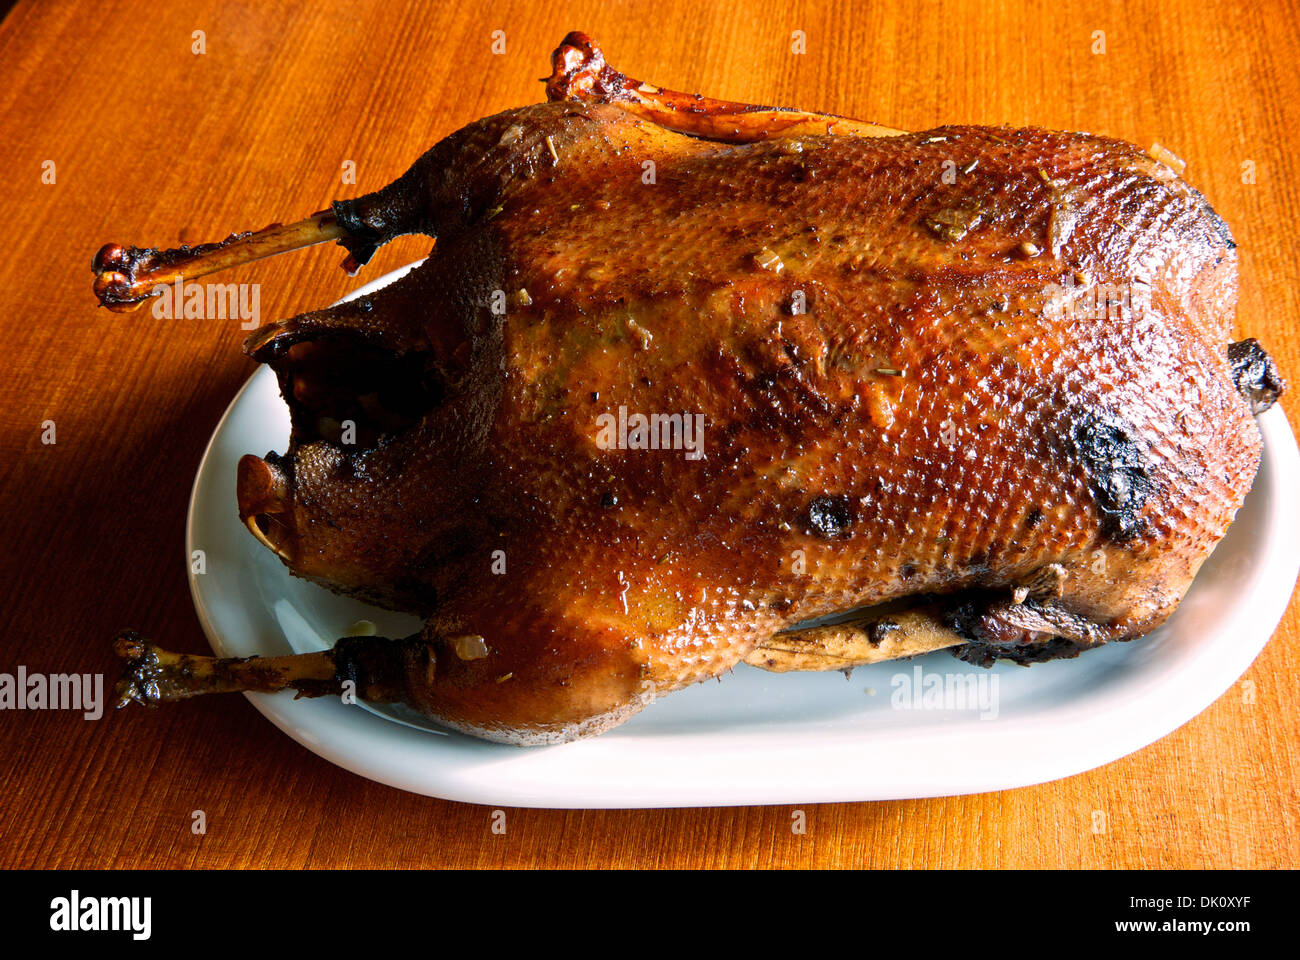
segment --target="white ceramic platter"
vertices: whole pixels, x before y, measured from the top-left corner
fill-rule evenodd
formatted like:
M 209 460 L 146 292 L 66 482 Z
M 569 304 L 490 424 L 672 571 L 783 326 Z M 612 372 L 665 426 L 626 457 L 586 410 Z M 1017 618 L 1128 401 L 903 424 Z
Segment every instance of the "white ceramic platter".
M 293 739 L 332 762 L 371 779 L 422 794 L 495 806 L 638 807 L 816 803 L 951 795 L 1011 788 L 1072 775 L 1125 756 L 1183 725 L 1228 690 L 1253 661 L 1281 619 L 1300 569 L 1300 456 L 1284 413 L 1277 406 L 1260 418 L 1265 454 L 1256 483 L 1232 527 L 1169 624 L 1141 640 L 1026 669 L 1004 664 L 984 672 L 941 652 L 914 661 L 858 668 L 847 682 L 841 673 L 777 675 L 742 666 L 725 678 L 672 694 L 609 733 L 586 741 L 538 749 L 501 746 L 441 731 L 409 711 L 346 705 L 335 698 L 293 700 L 292 693 L 248 695 L 255 706 Z M 196 477 L 189 512 L 186 551 L 205 550 L 206 573 L 190 576 L 196 609 L 214 650 L 225 657 L 326 649 L 357 620 L 373 620 L 382 636 L 408 636 L 420 622 L 358 603 L 297 579 L 238 522 L 235 489 L 236 463 L 242 454 L 285 450 L 290 421 L 271 369 L 260 368 L 235 397 L 212 437 Z M 984 706 L 968 710 L 953 696 L 927 709 L 925 693 L 937 683 L 959 683 L 983 675 Z M 354 292 L 362 296 L 402 275 L 400 270 Z

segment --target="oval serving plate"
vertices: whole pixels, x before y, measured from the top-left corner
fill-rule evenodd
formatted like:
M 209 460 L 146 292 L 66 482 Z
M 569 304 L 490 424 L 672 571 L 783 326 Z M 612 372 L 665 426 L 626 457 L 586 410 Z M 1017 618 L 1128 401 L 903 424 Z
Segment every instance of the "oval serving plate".
M 615 729 L 594 739 L 552 747 L 522 748 L 492 744 L 442 730 L 407 709 L 346 704 L 335 698 L 293 700 L 292 693 L 246 695 L 277 727 L 318 755 L 367 778 L 418 793 L 460 801 L 507 806 L 616 808 L 834 802 L 950 795 L 1013 788 L 1072 775 L 1125 756 L 1180 727 L 1228 690 L 1264 647 L 1285 610 L 1300 567 L 1300 516 L 1293 493 L 1300 484 L 1300 455 L 1284 412 L 1277 406 L 1258 419 L 1264 438 L 1263 462 L 1253 489 L 1225 539 L 1206 563 L 1178 611 L 1165 626 L 1143 639 L 1027 669 L 1003 663 L 985 672 L 941 652 L 911 661 L 860 668 L 852 673 L 772 674 L 742 666 L 722 679 L 674 693 Z M 372 620 L 381 636 L 404 636 L 419 630 L 419 619 L 370 607 L 293 577 L 237 520 L 235 469 L 241 455 L 286 449 L 290 422 L 272 370 L 261 367 L 237 394 L 214 432 L 195 479 L 188 517 L 187 552 L 205 550 L 207 572 L 189 577 L 196 610 L 214 651 L 223 656 L 271 655 L 328 648 L 358 620 Z M 371 293 L 412 269 L 408 266 L 359 289 L 346 299 Z

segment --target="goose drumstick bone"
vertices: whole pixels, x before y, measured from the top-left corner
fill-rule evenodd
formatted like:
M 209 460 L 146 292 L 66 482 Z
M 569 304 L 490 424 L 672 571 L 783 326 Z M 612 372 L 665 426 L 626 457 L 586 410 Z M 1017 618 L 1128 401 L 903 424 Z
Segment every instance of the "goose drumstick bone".
M 350 637 L 339 640 L 331 650 L 286 656 L 224 658 L 172 653 L 131 630 L 121 632 L 114 641 L 114 653 L 124 661 L 123 673 L 116 686 L 117 708 L 133 702 L 151 705 L 212 693 L 296 691 L 297 698 L 339 695 L 349 691 L 361 699 L 376 703 L 402 702 L 419 710 L 419 689 L 436 671 L 436 647 L 415 635 L 398 641 L 380 637 Z M 775 672 L 841 670 L 921 654 L 966 643 L 964 639 L 942 624 L 930 611 L 911 610 L 881 618 L 865 617 L 836 624 L 783 631 L 763 642 L 745 659 L 748 664 Z M 453 650 L 459 641 L 474 639 L 452 637 Z
M 289 225 L 276 223 L 257 231 L 232 235 L 223 241 L 167 250 L 126 246 L 115 243 L 105 244 L 95 255 L 92 266 L 96 275 L 94 290 L 101 304 L 116 312 L 135 310 L 149 298 L 154 290 L 180 279 L 189 280 L 286 252 L 345 237 L 348 231 L 338 223 L 333 211 L 321 211 Z M 350 258 L 343 266 L 354 274 L 359 265 Z

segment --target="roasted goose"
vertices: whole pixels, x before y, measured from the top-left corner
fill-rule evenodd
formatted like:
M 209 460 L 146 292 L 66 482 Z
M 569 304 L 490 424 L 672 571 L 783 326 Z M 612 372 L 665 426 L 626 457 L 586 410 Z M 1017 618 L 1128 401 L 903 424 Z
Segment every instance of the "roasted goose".
M 1172 167 L 1128 143 L 1075 133 L 955 125 L 912 134 L 854 120 L 676 94 L 614 72 L 590 38 L 572 33 L 554 53 L 547 102 L 486 117 L 439 142 L 393 184 L 296 223 L 173 252 L 108 245 L 95 257 L 96 291 L 104 305 L 129 309 L 157 286 L 316 242 L 338 240 L 353 271 L 392 237 L 417 232 L 437 239 L 427 262 L 380 293 L 257 329 L 244 349 L 276 371 L 293 420 L 287 453 L 244 457 L 237 476 L 240 519 L 294 574 L 365 600 L 428 617 L 423 633 L 403 639 L 347 638 L 325 654 L 229 661 L 171 654 L 127 631 L 116 643 L 128 666 L 119 697 L 151 703 L 213 691 L 286 689 L 402 702 L 471 735 L 519 744 L 555 742 L 607 730 L 661 695 L 747 663 L 772 670 L 837 669 L 949 647 L 970 663 L 1045 661 L 1149 633 L 1169 616 L 1240 507 L 1259 466 L 1261 440 L 1254 419 L 1284 388 L 1273 363 L 1253 340 L 1233 341 L 1237 261 L 1228 227 Z M 842 623 L 799 629 L 807 620 L 855 611 Z

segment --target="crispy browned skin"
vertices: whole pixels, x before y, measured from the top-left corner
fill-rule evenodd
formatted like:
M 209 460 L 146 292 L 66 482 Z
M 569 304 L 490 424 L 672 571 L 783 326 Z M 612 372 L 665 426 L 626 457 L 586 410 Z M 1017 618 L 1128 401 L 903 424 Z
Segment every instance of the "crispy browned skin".
M 283 321 L 254 333 L 247 352 L 277 370 L 295 422 L 288 453 L 240 463 L 240 513 L 298 576 L 429 618 L 423 637 L 403 645 L 406 700 L 447 723 L 491 739 L 535 743 L 599 731 L 661 694 L 730 669 L 776 633 L 804 619 L 913 596 L 971 660 L 1047 658 L 1146 633 L 1166 620 L 1239 508 L 1259 467 L 1260 439 L 1244 389 L 1261 409 L 1281 388 L 1265 354 L 1247 344 L 1230 357 L 1237 262 L 1228 229 L 1193 188 L 1131 144 L 1076 133 L 956 126 L 903 135 L 856 121 L 681 97 L 611 72 L 587 37 L 571 35 L 557 53 L 550 102 L 509 111 L 468 126 L 435 146 L 392 186 L 333 210 L 359 263 L 394 235 L 419 231 L 437 238 L 431 259 L 401 281 L 365 299 Z M 703 458 L 678 450 L 601 449 L 601 415 L 702 414 Z M 1110 306 L 1059 312 L 1053 293 L 1064 286 L 1121 293 Z M 1051 570 L 1051 589 L 1012 591 Z M 357 423 L 356 443 L 340 443 L 338 423 Z

